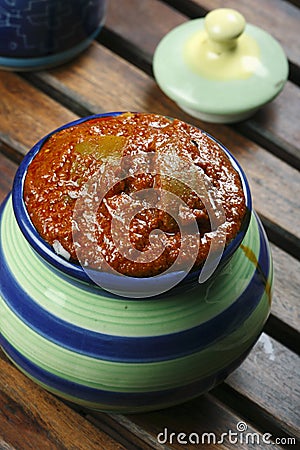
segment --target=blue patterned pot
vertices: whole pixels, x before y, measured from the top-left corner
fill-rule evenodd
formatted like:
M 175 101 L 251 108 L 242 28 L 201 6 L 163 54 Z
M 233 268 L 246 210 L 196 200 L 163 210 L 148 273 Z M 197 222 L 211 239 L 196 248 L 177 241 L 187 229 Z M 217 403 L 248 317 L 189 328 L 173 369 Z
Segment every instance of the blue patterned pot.
M 94 0 L 90 1 L 82 0 L 0 0 L 0 68 L 18 70 L 40 69 L 60 64 L 72 59 L 89 45 L 99 32 L 103 24 L 106 10 L 106 0 Z
M 234 248 L 217 274 L 202 284 L 183 280 L 182 289 L 157 297 L 138 299 L 109 294 L 90 280 L 84 278 L 77 266 L 58 257 L 37 235 L 25 212 L 22 194 L 22 186 L 28 165 L 45 140 L 45 138 L 30 151 L 21 165 L 15 180 L 13 191 L 1 207 L 0 224 L 0 254 L 1 274 L 0 297 L 0 344 L 7 355 L 24 373 L 51 392 L 83 406 L 107 411 L 136 412 L 163 408 L 185 401 L 208 391 L 220 382 L 242 362 L 258 338 L 270 311 L 273 272 L 271 254 L 265 233 L 255 212 L 251 211 L 245 228 L 239 238 L 239 245 Z M 251 200 L 247 179 L 239 169 L 249 208 Z

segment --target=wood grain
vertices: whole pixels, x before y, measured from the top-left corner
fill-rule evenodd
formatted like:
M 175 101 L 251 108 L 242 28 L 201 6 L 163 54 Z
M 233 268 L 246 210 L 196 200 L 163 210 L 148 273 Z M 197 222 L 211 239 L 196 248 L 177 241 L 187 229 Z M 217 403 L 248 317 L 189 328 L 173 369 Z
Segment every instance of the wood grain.
M 265 433 L 272 433 L 272 437 L 299 436 L 299 420 L 297 414 L 300 363 L 296 353 L 296 343 L 299 338 L 299 299 L 300 285 L 297 246 L 291 247 L 300 238 L 299 175 L 295 167 L 299 167 L 300 117 L 299 63 L 300 49 L 298 43 L 300 11 L 295 0 L 242 0 L 238 3 L 230 0 L 123 0 L 121 8 L 119 0 L 109 0 L 105 28 L 90 48 L 72 62 L 56 69 L 19 75 L 0 70 L 0 203 L 10 190 L 17 165 L 33 144 L 53 129 L 82 115 L 117 110 L 133 110 L 159 113 L 180 118 L 205 129 L 225 144 L 238 159 L 249 178 L 255 207 L 265 222 L 274 242 L 271 246 L 274 259 L 274 294 L 270 319 L 261 338 L 242 365 L 223 383 L 208 394 L 186 403 L 167 410 L 144 414 L 128 415 L 97 413 L 63 402 L 39 387 L 14 367 L 0 350 L 0 450 L 91 450 L 96 449 L 115 450 L 165 450 L 186 448 L 231 449 L 246 449 L 293 448 L 287 445 L 279 446 L 241 442 L 235 445 L 225 440 L 222 444 L 182 445 L 175 441 L 159 444 L 156 437 L 166 426 L 170 432 L 198 433 L 213 432 L 218 436 L 230 429 L 234 431 L 239 421 L 244 421 L 248 427 L 247 431 L 261 437 Z M 240 10 L 248 21 L 267 30 L 280 41 L 290 60 L 291 76 L 282 93 L 249 120 L 236 125 L 228 126 L 207 124 L 187 116 L 160 91 L 152 76 L 151 67 L 153 53 L 161 38 L 174 27 L 209 10 L 221 6 L 233 7 Z
M 276 341 L 263 334 L 243 364 L 232 374 L 228 377 L 227 381 L 214 390 L 209 395 L 205 395 L 179 406 L 174 407 L 164 411 L 129 416 L 125 418 L 115 416 L 115 420 L 120 422 L 123 426 L 133 430 L 135 426 L 139 426 L 142 434 L 145 430 L 155 437 L 165 426 L 172 432 L 184 431 L 188 433 L 193 432 L 202 433 L 212 431 L 219 436 L 228 429 L 235 430 L 238 421 L 242 420 L 247 423 L 249 432 L 257 431 L 257 426 L 260 433 L 271 433 L 274 438 L 283 436 L 298 437 L 297 394 L 299 387 L 299 381 L 297 375 L 299 371 L 299 359 Z M 224 403 L 218 403 L 215 397 L 228 400 L 224 394 L 227 385 L 232 388 L 234 393 L 239 394 L 239 402 L 235 398 L 229 406 L 237 411 L 235 415 Z M 270 448 L 261 443 L 259 448 Z M 213 446 L 207 448 L 228 448 L 226 446 L 222 447 Z M 173 448 L 181 448 L 175 442 Z M 248 404 L 252 404 L 252 411 L 250 411 Z M 96 417 L 98 413 L 93 413 Z
M 14 447 L 19 450 L 25 449 L 66 450 L 117 450 L 122 450 L 124 447 L 99 430 L 82 417 L 53 396 L 39 387 L 23 375 L 9 363 L 2 358 L 0 353 L 0 437 L 9 447 Z
M 1 173 L 0 180 L 0 203 L 3 203 L 2 202 L 8 193 L 11 189 L 13 181 L 14 176 L 17 169 L 17 165 L 13 162 L 7 158 L 1 153 L 0 154 L 0 175 Z
M 227 380 L 226 383 L 243 396 L 260 408 L 265 415 L 272 416 L 273 421 L 278 423 L 281 428 L 289 435 L 299 438 L 299 420 L 297 407 L 300 385 L 299 380 L 300 362 L 300 358 L 273 339 L 264 334 L 244 362 Z
M 300 130 L 298 124 L 298 118 L 300 114 L 300 90 L 296 85 L 288 81 L 283 90 L 277 98 L 262 108 L 251 118 L 248 121 L 233 125 L 235 129 L 243 133 L 252 138 L 262 146 L 265 146 L 276 155 L 289 163 L 299 170 L 300 166 Z
M 272 308 L 271 307 L 272 314 L 293 328 L 296 332 L 300 332 L 299 302 L 300 300 L 300 280 L 299 276 L 300 270 L 300 262 L 283 251 L 274 245 L 271 245 L 272 255 L 273 253 L 274 271 L 274 291 L 273 295 Z
M 0 71 L 0 112 L 1 116 L 0 139 L 6 144 L 15 148 L 24 154 L 40 139 L 46 134 L 61 125 L 76 118 L 74 114 L 66 109 L 38 90 L 33 87 L 19 76 L 10 72 Z
M 296 6 L 288 2 L 277 0 L 251 0 L 251 2 L 244 0 L 239 0 L 238 4 L 233 0 L 192 0 L 201 7 L 210 10 L 221 7 L 227 7 L 237 9 L 245 16 L 246 21 L 264 29 L 276 38 L 283 47 L 289 59 L 299 65 L 300 57 L 300 49 L 295 38 L 299 31 L 300 11 Z M 288 23 L 288 27 L 283 25 Z M 276 10 L 276 14 L 272 13 Z M 284 32 L 281 28 L 284 27 Z
M 259 111 L 253 117 L 250 122 L 259 126 L 264 130 L 267 130 L 280 138 L 285 143 L 288 145 L 293 145 L 298 151 L 298 156 L 299 158 L 300 146 L 299 148 L 300 132 L 299 127 L 296 126 L 297 117 L 299 112 L 300 96 L 300 89 L 291 82 L 287 82 L 286 86 L 278 97 Z
M 105 26 L 112 30 L 123 38 L 133 43 L 135 46 L 152 55 L 156 47 L 163 36 L 175 27 L 188 20 L 188 17 L 167 4 L 162 1 L 156 0 L 149 1 L 145 0 L 124 0 L 122 9 L 118 7 L 118 0 L 111 0 L 109 3 Z M 124 19 L 124 12 L 126 9 L 126 22 Z
M 184 12 L 184 1 L 176 2 L 169 1 L 170 5 L 175 4 L 174 9 L 166 4 L 156 0 L 150 2 L 143 0 L 125 0 L 123 3 L 126 10 L 126 22 L 123 17 L 123 9 L 118 8 L 116 0 L 112 0 L 109 4 L 106 26 L 127 40 L 143 54 L 153 55 L 156 47 L 165 34 L 188 19 Z M 291 83 L 287 83 L 281 95 L 268 105 L 262 108 L 259 113 L 245 123 L 249 126 L 257 140 L 264 141 L 269 148 L 277 154 L 281 152 L 284 159 L 283 148 L 288 158 L 291 154 L 290 160 L 299 166 L 299 130 L 297 118 L 300 114 L 300 94 L 298 88 Z M 281 7 L 276 10 L 276 20 L 282 24 L 288 17 L 292 28 L 288 34 L 287 47 L 289 51 L 293 47 L 295 51 L 295 60 L 300 62 L 299 50 L 295 48 L 295 39 L 291 38 L 298 27 L 299 10 L 293 6 L 287 4 L 283 7 L 283 2 L 275 1 Z M 262 15 L 258 15 L 251 3 L 244 1 L 239 3 L 239 9 L 250 15 L 250 19 L 255 18 L 260 21 L 257 26 L 266 25 L 266 30 L 275 31 L 273 17 L 269 12 L 274 6 L 270 6 L 270 1 L 259 2 L 255 0 L 255 6 L 262 11 Z M 207 1 L 198 1 L 198 4 L 211 9 L 225 3 L 217 0 L 213 2 Z M 226 5 L 236 7 L 236 2 L 225 2 Z M 182 13 L 178 12 L 175 8 L 180 2 Z M 286 38 L 283 34 L 279 31 L 281 38 Z M 296 16 L 291 17 L 295 11 Z M 147 31 L 145 39 L 145 30 Z
M 203 17 L 207 11 L 220 7 L 227 7 L 237 9 L 245 16 L 246 21 L 264 29 L 271 34 L 280 42 L 289 58 L 298 65 L 300 60 L 300 50 L 294 37 L 298 35 L 299 28 L 300 12 L 297 7 L 288 2 L 277 0 L 250 0 L 240 0 L 237 5 L 236 0 L 194 0 L 190 1 L 180 0 L 169 0 L 165 1 L 153 0 L 123 0 L 123 8 L 118 8 L 118 0 L 110 0 L 106 22 L 106 26 L 128 39 L 131 27 L 131 36 L 135 35 L 134 42 L 143 46 L 149 53 L 153 52 L 161 37 L 188 17 Z M 284 27 L 284 33 L 282 27 L 287 23 L 289 27 Z M 124 20 L 124 11 L 126 11 L 126 20 Z M 276 10 L 276 14 L 271 13 Z
M 179 450 L 183 448 L 192 450 L 196 448 L 219 449 L 231 449 L 233 448 L 228 435 L 222 437 L 222 433 L 229 433 L 230 429 L 233 433 L 237 431 L 237 424 L 244 419 L 235 414 L 212 396 L 208 394 L 178 406 L 165 410 L 144 414 L 124 416 L 122 415 L 114 415 L 111 420 L 125 429 L 145 437 L 145 432 L 152 437 L 147 439 L 156 442 L 155 448 L 163 450 L 166 447 Z M 270 447 L 263 443 L 262 433 L 249 423 L 247 429 L 249 436 L 248 442 L 239 442 L 238 449 L 258 449 L 257 441 L 260 442 L 259 449 L 266 450 Z M 186 434 L 178 439 L 187 441 L 184 445 L 177 440 L 180 432 Z M 94 412 L 94 415 L 102 420 L 101 416 Z M 272 445 L 272 448 L 278 449 L 281 446 Z M 209 438 L 207 433 L 214 433 Z M 253 441 L 249 438 L 252 434 Z
M 67 66 L 42 74 L 44 82 L 54 85 L 69 96 L 74 96 L 87 108 L 94 113 L 103 111 L 122 110 L 147 111 L 160 113 L 180 118 L 203 128 L 222 142 L 237 158 L 245 170 L 251 185 L 255 208 L 269 219 L 299 237 L 300 231 L 297 225 L 300 219 L 299 199 L 295 194 L 299 188 L 300 175 L 297 171 L 237 132 L 232 128 L 221 125 L 203 123 L 186 115 L 170 100 L 161 93 L 155 82 L 141 71 L 130 65 L 102 46 L 94 44 L 79 59 Z M 292 215 L 294 220 L 289 220 Z

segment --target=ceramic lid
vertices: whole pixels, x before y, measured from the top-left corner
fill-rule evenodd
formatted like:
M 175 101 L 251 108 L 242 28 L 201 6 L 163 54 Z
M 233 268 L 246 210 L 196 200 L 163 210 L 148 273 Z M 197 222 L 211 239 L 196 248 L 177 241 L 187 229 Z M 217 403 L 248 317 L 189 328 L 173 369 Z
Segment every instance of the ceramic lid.
M 158 84 L 162 90 L 184 110 L 193 116 L 212 122 L 233 122 L 245 119 L 255 112 L 259 107 L 272 100 L 283 88 L 288 76 L 288 64 L 287 59 L 279 43 L 269 34 L 263 30 L 251 24 L 246 24 L 244 17 L 236 11 L 228 8 L 221 8 L 211 11 L 206 17 L 189 21 L 175 28 L 164 37 L 157 47 L 154 55 L 153 66 L 154 75 Z

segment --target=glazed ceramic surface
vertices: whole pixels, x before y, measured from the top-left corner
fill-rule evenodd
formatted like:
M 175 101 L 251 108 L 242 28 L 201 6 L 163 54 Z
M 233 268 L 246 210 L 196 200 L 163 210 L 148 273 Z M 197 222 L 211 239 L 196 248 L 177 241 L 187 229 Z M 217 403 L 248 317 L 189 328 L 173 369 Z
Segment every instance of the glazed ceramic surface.
M 163 408 L 185 401 L 210 390 L 241 363 L 259 337 L 270 310 L 273 270 L 269 245 L 260 221 L 253 210 L 240 243 L 217 274 L 202 284 L 196 282 L 184 284 L 185 289 L 157 297 L 138 299 L 110 294 L 95 284 L 65 269 L 59 264 L 46 258 L 44 253 L 33 247 L 30 235 L 22 232 L 19 226 L 20 214 L 11 194 L 1 208 L 0 223 L 0 261 L 1 267 L 0 304 L 0 343 L 6 353 L 23 372 L 46 389 L 66 399 L 88 407 L 107 411 L 134 412 Z M 28 164 L 29 156 L 22 165 Z
M 11 1 L 7 0 L 0 0 L 1 19 L 0 24 L 0 68 L 5 69 L 22 70 L 39 69 L 63 63 L 74 57 L 88 46 L 99 32 L 104 20 L 106 8 L 106 0 L 94 0 L 90 1 L 82 0 L 42 0 L 38 1 L 26 0 Z
M 43 240 L 32 223 L 23 200 L 23 189 L 28 166 L 50 136 L 60 130 L 75 126 L 95 118 L 110 117 L 116 116 L 122 114 L 122 112 L 111 112 L 87 117 L 66 124 L 50 133 L 39 141 L 30 151 L 25 157 L 16 174 L 14 182 L 13 197 L 13 201 L 14 209 L 17 213 L 16 218 L 22 232 L 30 244 L 38 253 L 41 257 L 55 267 L 69 275 L 77 278 L 83 281 L 91 282 L 91 278 L 98 278 L 91 269 L 87 272 L 81 265 L 76 265 L 71 263 L 57 254 L 50 245 Z M 217 270 L 226 265 L 229 260 L 241 243 L 246 233 L 251 215 L 252 207 L 252 202 L 250 189 L 245 175 L 241 167 L 231 153 L 219 142 L 210 136 L 221 148 L 230 160 L 231 164 L 239 174 L 245 198 L 246 213 L 239 231 L 236 236 L 226 247 L 221 257 Z M 101 286 L 119 295 L 140 297 L 145 291 L 149 295 L 153 285 L 153 278 L 145 278 L 123 277 L 109 273 L 101 274 Z M 164 292 L 166 286 L 172 284 L 174 279 L 181 276 L 181 272 L 175 272 L 164 273 L 155 277 L 156 291 Z M 186 284 L 195 283 L 201 272 L 201 268 L 189 274 L 185 278 L 185 289 Z M 181 289 L 181 285 L 173 287 L 175 289 Z
M 238 48 L 225 51 L 211 48 L 207 48 L 207 56 L 202 48 L 207 42 L 208 38 L 204 36 L 206 18 L 195 19 L 182 24 L 170 31 L 161 41 L 156 48 L 153 61 L 153 69 L 156 80 L 162 91 L 178 104 L 184 111 L 193 116 L 209 122 L 229 123 L 244 120 L 255 113 L 260 107 L 273 99 L 283 88 L 288 76 L 288 66 L 287 59 L 279 43 L 269 34 L 263 30 L 251 24 L 246 24 L 244 33 L 239 39 Z M 225 24 L 221 23 L 215 29 L 220 29 Z M 243 68 L 239 67 L 237 61 L 242 63 Z M 221 9 L 210 12 L 218 13 Z M 224 40 L 224 45 L 229 41 Z

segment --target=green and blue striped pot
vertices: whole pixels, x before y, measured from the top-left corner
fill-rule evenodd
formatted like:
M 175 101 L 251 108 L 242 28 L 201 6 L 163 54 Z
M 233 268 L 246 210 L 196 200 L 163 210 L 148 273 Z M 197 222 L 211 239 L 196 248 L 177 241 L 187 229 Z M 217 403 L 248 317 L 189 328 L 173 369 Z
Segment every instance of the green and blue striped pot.
M 160 296 L 139 299 L 111 294 L 83 276 L 77 266 L 60 258 L 39 238 L 26 212 L 22 195 L 22 186 L 28 165 L 44 142 L 45 137 L 27 155 L 18 171 L 12 193 L 1 206 L 0 219 L 0 263 L 1 273 L 0 296 L 0 346 L 22 372 L 49 391 L 65 399 L 90 408 L 115 412 L 138 412 L 163 408 L 186 401 L 208 391 L 227 377 L 245 358 L 258 338 L 270 311 L 273 272 L 271 253 L 264 230 L 255 212 L 251 210 L 251 196 L 246 178 L 238 165 L 248 203 L 249 215 L 246 225 L 239 235 L 239 244 L 226 257 L 226 261 L 215 275 L 202 284 L 182 281 L 181 288 Z M 77 121 L 64 127 L 81 122 Z

